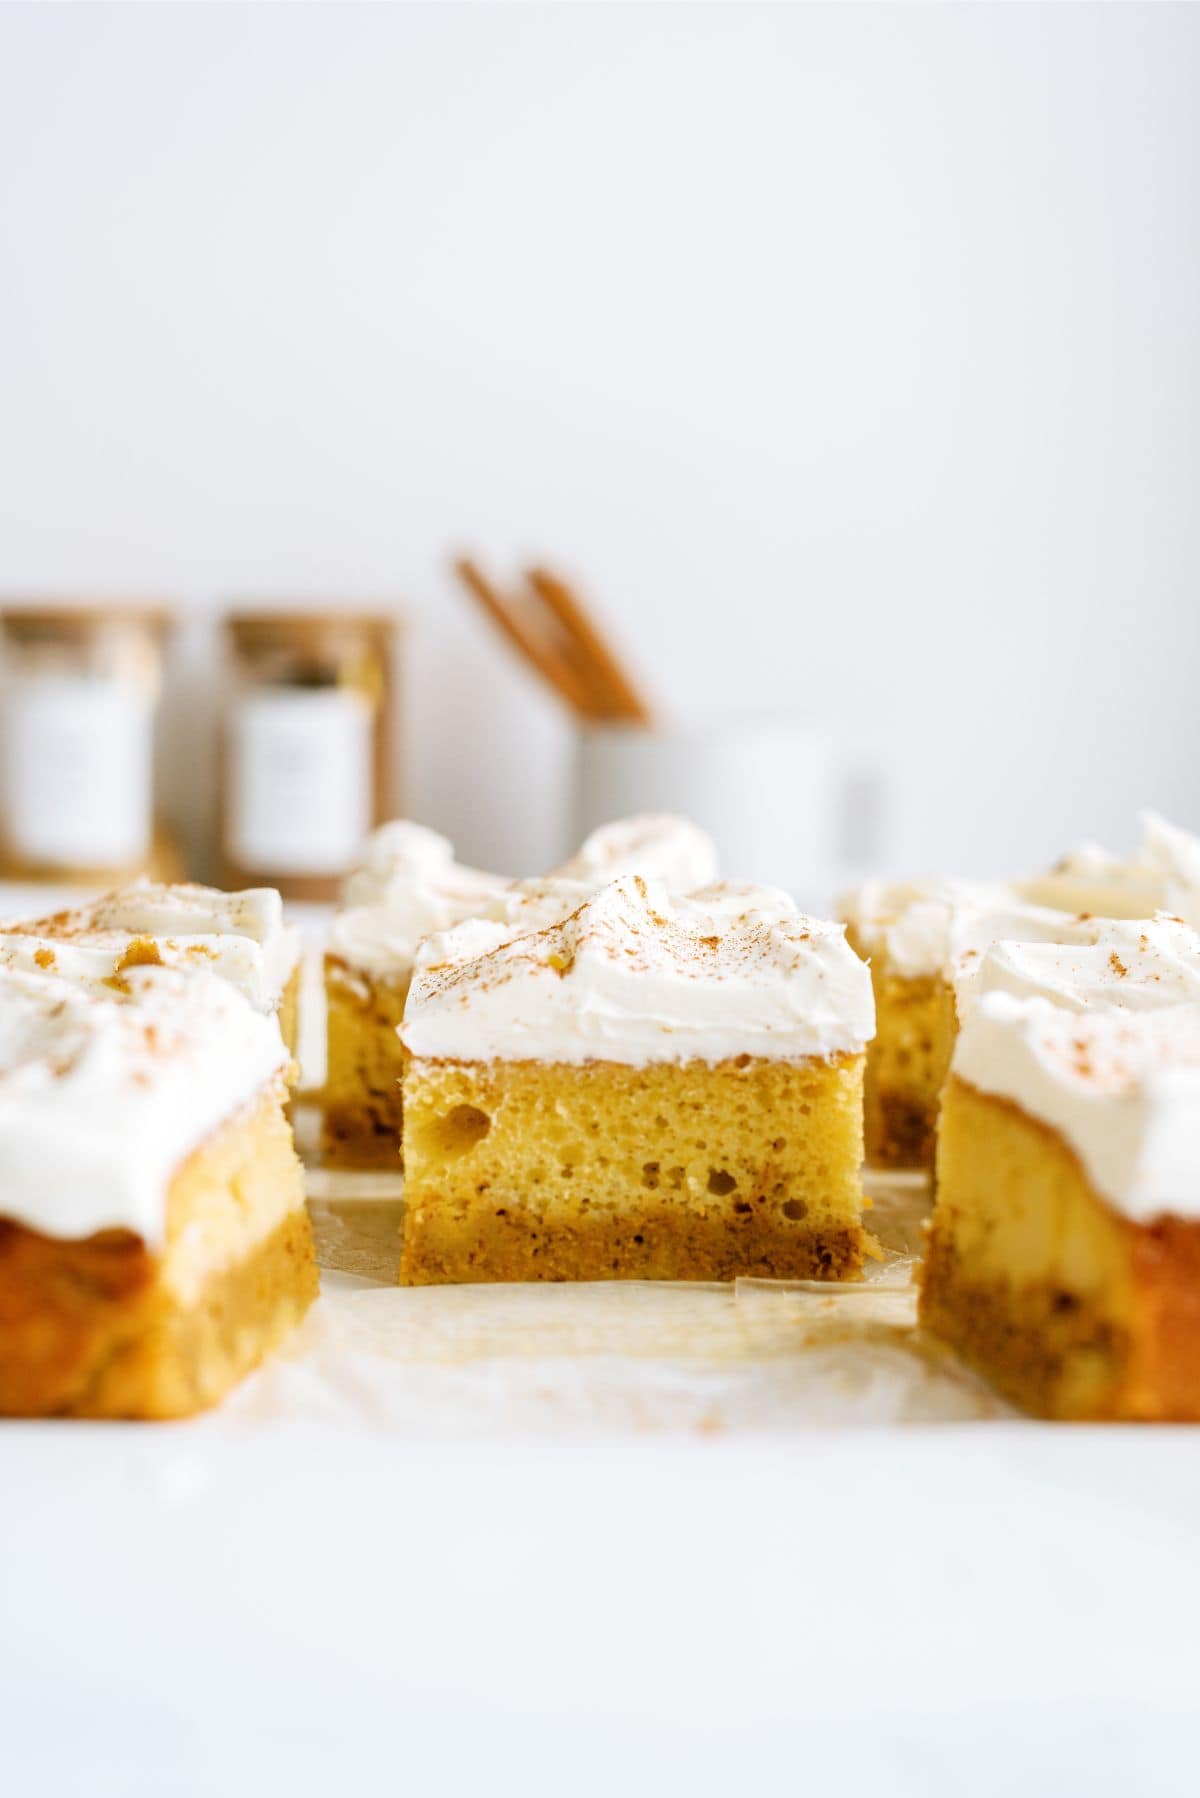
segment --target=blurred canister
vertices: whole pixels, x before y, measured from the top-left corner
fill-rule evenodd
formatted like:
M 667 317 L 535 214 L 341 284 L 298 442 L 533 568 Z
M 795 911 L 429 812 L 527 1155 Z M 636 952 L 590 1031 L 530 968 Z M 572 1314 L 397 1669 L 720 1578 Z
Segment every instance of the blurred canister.
M 226 618 L 229 675 L 225 697 L 221 821 L 224 878 L 229 885 L 271 884 L 293 898 L 333 898 L 369 830 L 390 815 L 393 802 L 392 753 L 398 653 L 398 615 L 383 611 L 343 611 L 331 606 L 324 610 L 235 611 Z
M 162 606 L 97 601 L 93 603 L 8 604 L 0 608 L 3 670 L 3 782 L 4 862 L 6 874 L 68 883 L 117 880 L 154 866 L 162 851 L 155 839 L 154 788 L 155 720 L 161 691 L 163 647 L 171 616 Z
M 590 725 L 581 734 L 577 776 L 575 833 L 578 838 L 606 820 L 643 811 L 671 811 L 690 817 L 715 839 L 724 879 L 780 886 L 811 907 L 825 905 L 836 881 L 838 777 L 829 746 L 819 732 L 788 716 L 767 716 L 653 729 L 622 725 Z

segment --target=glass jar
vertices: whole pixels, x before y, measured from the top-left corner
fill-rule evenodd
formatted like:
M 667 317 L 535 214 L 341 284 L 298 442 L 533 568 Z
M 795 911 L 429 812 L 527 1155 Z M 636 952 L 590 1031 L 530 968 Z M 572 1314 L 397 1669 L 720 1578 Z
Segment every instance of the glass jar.
M 155 828 L 154 788 L 155 724 L 161 690 L 163 651 L 171 615 L 161 606 L 100 602 L 71 604 L 0 605 L 0 642 L 2 646 L 4 871 L 10 876 L 51 879 L 62 883 L 119 881 L 145 870 L 169 874 L 169 852 Z
M 292 898 L 321 899 L 335 896 L 342 878 L 353 864 L 367 832 L 391 814 L 393 717 L 399 618 L 393 613 L 330 610 L 235 612 L 225 619 L 231 661 L 224 728 L 221 829 L 224 876 L 229 885 L 272 884 Z

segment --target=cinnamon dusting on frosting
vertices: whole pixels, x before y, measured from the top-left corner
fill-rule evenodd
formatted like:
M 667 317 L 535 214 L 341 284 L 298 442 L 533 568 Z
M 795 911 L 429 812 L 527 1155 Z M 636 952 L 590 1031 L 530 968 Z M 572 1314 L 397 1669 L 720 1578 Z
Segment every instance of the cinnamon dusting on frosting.
M 961 1027 L 953 1059 L 953 1073 L 981 1090 L 1010 1100 L 1054 1130 L 1076 1151 L 1097 1191 L 1117 1210 L 1141 1222 L 1168 1214 L 1197 1217 L 1200 1208 L 1200 1005 L 1177 1003 L 1136 1011 L 1108 1006 L 1072 1013 L 1047 997 L 985 991 Z
M 805 920 L 785 894 L 768 889 L 709 887 L 687 898 L 672 897 L 661 885 L 637 875 L 621 877 L 578 900 L 571 909 L 536 928 L 522 928 L 523 919 L 474 919 L 429 942 L 418 962 L 401 1034 L 412 1054 L 465 1059 L 615 1060 L 630 1063 L 691 1058 L 717 1060 L 742 1053 L 781 1056 L 828 1055 L 860 1050 L 874 1025 L 868 971 L 846 944 L 842 927 Z
M 112 988 L 126 968 L 154 964 L 194 967 L 202 961 L 245 994 L 260 1011 L 273 1011 L 299 957 L 299 934 L 284 923 L 279 893 L 266 888 L 229 893 L 188 883 L 167 885 L 141 880 L 78 906 L 37 918 L 16 920 L 0 928 L 0 967 L 48 969 L 85 986 Z

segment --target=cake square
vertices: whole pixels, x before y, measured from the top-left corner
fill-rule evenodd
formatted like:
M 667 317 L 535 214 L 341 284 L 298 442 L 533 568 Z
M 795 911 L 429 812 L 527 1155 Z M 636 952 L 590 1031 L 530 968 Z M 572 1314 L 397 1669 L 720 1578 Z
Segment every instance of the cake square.
M 548 886 L 583 893 L 614 874 L 636 871 L 664 879 L 672 891 L 688 891 L 716 879 L 716 853 L 710 839 L 689 821 L 663 814 L 645 814 L 607 824 L 590 834 L 570 861 L 544 881 L 518 883 L 456 863 L 451 842 L 418 824 L 396 819 L 369 837 L 360 866 L 347 878 L 343 908 L 332 921 L 325 961 L 327 1020 L 327 1073 L 323 1099 L 322 1154 L 328 1166 L 351 1168 L 396 1168 L 403 1131 L 401 1023 L 418 947 L 424 938 L 474 916 L 506 915 L 512 902 L 546 906 Z M 548 909 L 559 916 L 562 904 L 552 896 Z
M 874 1021 L 869 976 L 837 926 L 803 917 L 786 895 L 765 889 L 713 887 L 683 899 L 638 875 L 604 884 L 554 922 L 523 931 L 509 922 L 477 919 L 430 941 L 418 961 L 403 1023 L 406 1211 L 400 1279 L 405 1283 L 505 1280 L 855 1278 L 863 1259 L 861 1095 L 864 1049 Z
M 933 1165 L 938 1104 L 949 1070 L 958 1022 L 958 994 L 982 955 L 997 941 L 1085 944 L 1095 939 L 1098 920 L 1141 920 L 1165 910 L 1194 925 L 1200 921 L 1200 841 L 1155 815 L 1145 814 L 1140 852 L 1128 861 L 1088 844 L 1061 859 L 1049 873 L 1026 880 L 990 883 L 945 879 L 906 884 L 871 881 L 844 897 L 838 907 L 853 946 L 871 965 L 877 1008 L 877 1034 L 869 1049 L 865 1082 L 865 1137 L 868 1162 L 881 1167 L 916 1168 Z
M 289 1062 L 275 1019 L 260 1014 L 225 980 L 153 967 L 129 969 L 119 990 L 100 995 L 51 975 L 0 969 L 0 1416 L 180 1417 L 214 1404 L 301 1319 L 316 1293 L 317 1275 L 300 1168 L 283 1108 Z
M 1115 983 L 1132 977 L 1127 1004 L 1115 1005 L 1090 984 L 1108 948 L 1055 957 L 1054 998 L 1035 990 L 1037 956 L 1014 976 L 1011 950 L 999 951 L 961 1024 L 939 1122 L 935 1203 L 922 1279 L 920 1319 L 1022 1408 L 1050 1418 L 1200 1421 L 1200 1005 L 1177 1001 L 1178 987 L 1164 968 L 1160 992 L 1152 971 L 1110 968 Z M 1189 984 L 1197 984 L 1200 955 L 1194 948 Z

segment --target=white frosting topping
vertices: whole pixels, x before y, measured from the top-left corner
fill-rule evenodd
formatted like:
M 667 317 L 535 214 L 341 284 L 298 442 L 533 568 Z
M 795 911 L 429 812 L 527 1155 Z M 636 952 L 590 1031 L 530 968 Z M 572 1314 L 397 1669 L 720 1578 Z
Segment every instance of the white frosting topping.
M 409 973 L 424 939 L 478 916 L 534 928 L 561 918 L 599 885 L 619 874 L 635 872 L 662 879 L 671 891 L 685 891 L 708 884 L 716 878 L 716 851 L 709 837 L 685 819 L 666 814 L 646 814 L 605 825 L 588 836 L 578 853 L 551 876 L 518 882 L 455 863 L 451 842 L 422 826 L 400 819 L 383 826 L 368 839 L 360 866 L 347 878 L 343 891 L 346 907 L 330 923 L 329 952 L 349 965 L 376 975 Z
M 1144 813 L 1143 818 L 1143 842 L 1140 861 L 1162 881 L 1164 894 L 1163 910 L 1180 917 L 1195 929 L 1200 929 L 1200 839 L 1152 813 Z
M 837 911 L 854 932 L 858 944 L 869 957 L 885 956 L 895 972 L 911 977 L 936 974 L 953 966 L 952 932 L 955 918 L 969 907 L 980 910 L 1001 906 L 1009 895 L 1003 886 L 948 880 L 906 883 L 868 882 L 839 900 Z
M 394 883 L 398 883 L 403 891 L 414 880 L 424 877 L 434 877 L 452 867 L 454 861 L 453 846 L 447 838 L 410 820 L 397 819 L 380 826 L 366 840 L 358 863 L 345 880 L 342 891 L 343 903 L 348 906 L 377 904 L 385 901 Z
M 908 977 L 936 975 L 956 980 L 965 958 L 976 956 L 997 941 L 1085 943 L 1096 919 L 1149 919 L 1162 910 L 1200 927 L 1200 841 L 1152 814 L 1143 815 L 1143 844 L 1138 856 L 1126 862 L 1090 844 L 1068 854 L 1046 875 L 1020 882 L 984 883 L 943 879 L 909 884 L 869 882 L 842 900 L 838 912 L 850 923 L 865 954 L 884 957 L 895 972 Z
M 884 889 L 890 909 L 881 909 L 871 917 L 864 908 L 870 904 L 869 889 L 863 889 L 864 914 L 851 918 L 860 943 L 869 955 L 885 955 L 890 969 L 908 978 L 936 975 L 954 981 L 988 948 L 997 941 L 1050 942 L 1091 941 L 1095 920 L 1024 902 L 1014 888 L 959 882 L 940 882 L 921 887 Z
M 193 884 L 166 885 L 140 880 L 73 909 L 35 919 L 11 922 L 0 931 L 0 967 L 50 972 L 88 986 L 109 981 L 134 944 L 153 944 L 159 960 L 167 967 L 215 973 L 239 989 L 259 1011 L 273 1011 L 300 955 L 299 932 L 284 923 L 280 894 L 269 887 L 229 893 Z
M 107 1228 L 126 1228 L 157 1248 L 165 1235 L 167 1194 L 173 1174 L 189 1154 L 287 1069 L 288 1059 L 275 1020 L 256 1009 L 227 981 L 206 973 L 190 974 L 163 968 L 136 968 L 123 978 L 127 991 L 97 996 L 50 974 L 0 969 L 0 1214 L 47 1235 L 78 1239 Z
M 647 813 L 616 821 L 597 828 L 584 841 L 577 853 L 556 872 L 559 876 L 593 886 L 625 874 L 639 874 L 648 879 L 660 880 L 671 893 L 689 893 L 718 881 L 718 855 L 712 839 L 691 821 L 677 815 Z
M 328 937 L 328 951 L 350 965 L 377 974 L 408 973 L 419 942 L 433 932 L 445 930 L 476 913 L 504 891 L 507 884 L 501 877 L 456 864 L 450 841 L 423 827 L 401 819 L 382 826 L 367 840 L 361 865 L 348 877 L 343 890 L 347 906 L 332 919 Z
M 953 1072 L 981 1091 L 1010 1100 L 1055 1131 L 1075 1151 L 1091 1183 L 1113 1208 L 1140 1223 L 1168 1214 L 1198 1216 L 1200 1208 L 1200 1008 L 1187 1003 L 1144 1012 L 1105 1007 L 1083 1012 L 1065 1009 L 1044 996 L 1020 998 L 1000 990 L 983 993 L 962 1024 L 955 1047 Z
M 1127 860 L 1087 843 L 1064 856 L 1047 875 L 1021 884 L 1022 895 L 1036 903 L 1116 918 L 1145 918 L 1160 910 L 1180 916 L 1193 925 L 1200 926 L 1200 839 L 1148 811 L 1142 815 L 1142 845 L 1136 856 Z
M 1090 920 L 1091 940 L 1072 943 L 1003 942 L 993 946 L 976 963 L 972 973 L 956 980 L 956 1002 L 960 1018 L 986 992 L 1004 991 L 1015 997 L 1043 996 L 1065 1010 L 1081 1011 L 1101 1006 L 1141 1012 L 1181 1004 L 1200 1004 L 1200 935 L 1177 920 L 1162 916 L 1148 921 Z
M 1082 845 L 1065 857 L 1046 874 L 1019 883 L 1017 890 L 1028 902 L 1076 914 L 1086 913 L 1113 918 L 1133 919 L 1151 916 L 1166 905 L 1166 885 L 1160 876 L 1139 863 L 1124 861 L 1093 845 Z
M 480 908 L 476 916 L 480 922 L 503 926 L 499 936 L 505 940 L 541 929 L 559 922 L 578 909 L 597 889 L 597 883 L 554 875 L 512 882 Z M 464 932 L 460 941 L 469 940 Z
M 408 972 L 420 942 L 433 932 L 448 929 L 461 920 L 474 916 L 503 886 L 481 875 L 477 884 L 457 878 L 472 871 L 456 869 L 448 880 L 416 884 L 403 900 L 397 893 L 385 904 L 352 907 L 337 913 L 331 922 L 328 935 L 328 951 L 352 966 L 379 974 Z
M 766 888 L 711 886 L 687 898 L 672 896 L 662 883 L 623 875 L 586 896 L 569 915 L 523 933 L 502 919 L 474 919 L 428 943 L 411 985 L 401 1035 L 409 1053 L 422 1058 L 485 1061 L 497 1059 L 579 1063 L 595 1059 L 635 1065 L 663 1061 L 720 1061 L 739 1055 L 794 1060 L 860 1052 L 875 1028 L 869 971 L 848 946 L 841 926 L 804 917 L 786 894 Z

